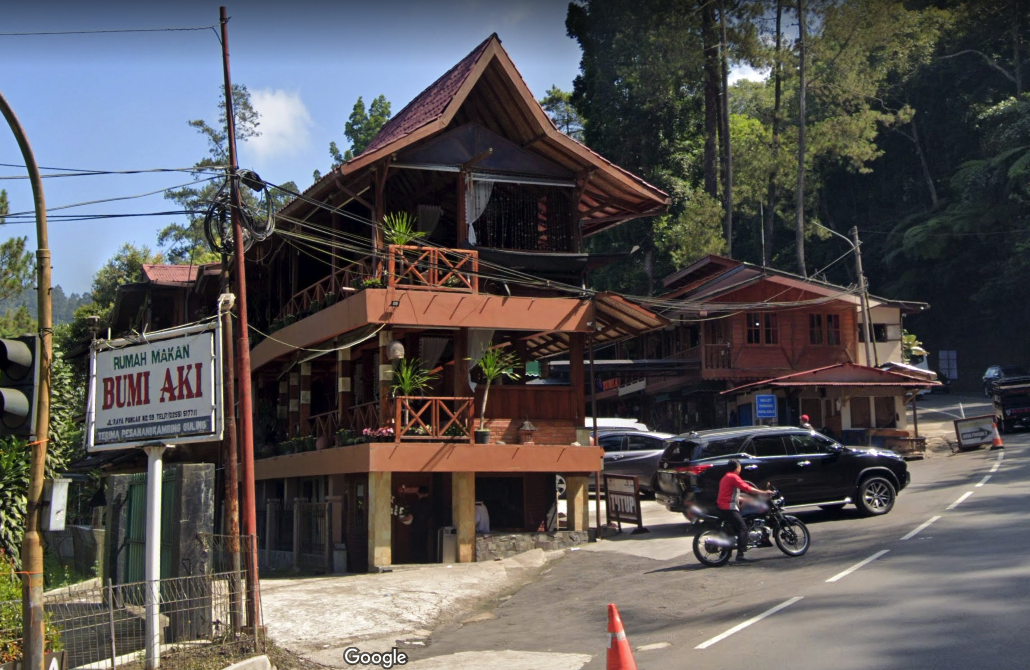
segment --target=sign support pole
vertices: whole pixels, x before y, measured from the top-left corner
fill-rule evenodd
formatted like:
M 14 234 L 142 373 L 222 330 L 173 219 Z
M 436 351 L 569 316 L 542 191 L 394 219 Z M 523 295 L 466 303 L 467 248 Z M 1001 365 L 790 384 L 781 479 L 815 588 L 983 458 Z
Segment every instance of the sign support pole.
M 161 509 L 163 456 L 166 445 L 144 447 L 148 457 L 145 537 L 145 578 L 146 582 L 145 651 L 145 670 L 158 670 L 160 663 L 160 556 L 161 534 Z

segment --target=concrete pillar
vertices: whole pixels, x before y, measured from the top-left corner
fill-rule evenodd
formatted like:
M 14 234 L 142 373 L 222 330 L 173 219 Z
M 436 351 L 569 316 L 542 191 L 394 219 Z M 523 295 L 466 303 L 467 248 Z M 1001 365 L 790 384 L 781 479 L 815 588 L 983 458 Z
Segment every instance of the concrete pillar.
M 289 427 L 288 438 L 292 439 L 300 434 L 299 430 L 300 422 L 300 376 L 299 372 L 291 372 L 289 375 Z
M 307 436 L 311 434 L 311 429 L 309 419 L 311 414 L 310 410 L 311 406 L 311 363 L 301 363 L 300 368 L 299 391 L 299 414 L 300 436 Z
M 331 520 L 330 531 L 328 535 L 328 543 L 332 546 L 343 542 L 343 495 L 329 495 L 325 500 L 329 507 L 327 518 Z
M 352 375 L 351 348 L 337 350 L 337 401 L 338 425 L 342 427 L 350 427 L 349 409 L 353 404 Z M 337 337 L 337 347 L 341 340 Z
M 475 558 L 475 472 L 453 472 L 452 477 L 452 521 L 457 531 L 457 559 L 459 563 L 473 562 Z
M 277 408 L 278 430 L 286 430 L 288 433 L 289 409 L 289 383 L 288 379 L 280 379 L 278 385 L 278 397 Z
M 589 498 L 588 489 L 589 477 L 581 475 L 566 475 L 567 518 L 566 523 L 567 530 L 586 532 L 589 528 Z
M 379 332 L 379 401 L 380 423 L 383 426 L 391 424 L 392 415 L 390 397 L 390 388 L 393 381 L 393 369 L 388 357 L 388 346 L 394 337 L 392 331 L 383 330 Z
M 392 517 L 391 496 L 392 478 L 390 472 L 370 472 L 368 476 L 368 556 L 369 572 L 375 572 L 379 568 L 390 566 L 392 562 Z
M 271 565 L 271 552 L 278 549 L 276 545 L 278 539 L 276 534 L 279 523 L 279 519 L 282 512 L 282 502 L 277 499 L 268 499 L 266 502 L 266 522 L 264 531 L 265 535 L 265 561 L 266 565 Z
M 295 498 L 293 509 L 293 545 L 292 549 L 293 555 L 293 569 L 300 569 L 301 539 L 301 504 L 307 501 L 302 498 Z

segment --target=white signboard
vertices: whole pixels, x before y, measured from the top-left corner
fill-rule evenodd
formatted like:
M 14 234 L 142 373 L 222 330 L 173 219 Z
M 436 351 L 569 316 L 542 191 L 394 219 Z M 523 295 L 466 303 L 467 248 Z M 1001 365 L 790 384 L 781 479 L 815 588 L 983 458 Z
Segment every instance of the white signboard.
M 971 447 L 991 443 L 994 435 L 994 415 L 988 415 L 963 419 L 954 420 L 956 434 L 960 447 Z
M 136 344 L 123 340 L 104 342 L 92 351 L 87 416 L 87 450 L 98 451 L 156 444 L 178 444 L 222 439 L 220 336 L 215 324 L 208 326 L 169 331 L 158 339 L 150 338 L 147 343 Z

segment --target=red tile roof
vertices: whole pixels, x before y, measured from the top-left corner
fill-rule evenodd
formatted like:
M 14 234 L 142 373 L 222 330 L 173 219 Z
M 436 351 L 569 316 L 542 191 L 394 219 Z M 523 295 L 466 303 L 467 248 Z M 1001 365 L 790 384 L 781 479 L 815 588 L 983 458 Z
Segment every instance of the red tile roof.
M 187 284 L 194 281 L 201 266 L 202 265 L 166 265 L 146 264 L 142 266 L 142 273 L 145 281 L 156 284 Z
M 491 41 L 498 38 L 495 32 L 446 73 L 424 90 L 388 122 L 384 126 L 362 153 L 370 153 L 407 135 L 430 122 L 439 119 L 471 72 Z

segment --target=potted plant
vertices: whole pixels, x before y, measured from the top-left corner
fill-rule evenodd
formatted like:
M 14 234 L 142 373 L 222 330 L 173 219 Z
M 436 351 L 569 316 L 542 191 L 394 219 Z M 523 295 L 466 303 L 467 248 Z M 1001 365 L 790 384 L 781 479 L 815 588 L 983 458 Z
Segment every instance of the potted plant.
M 479 369 L 484 379 L 484 389 L 480 405 L 480 428 L 474 431 L 475 444 L 485 444 L 489 442 L 490 432 L 485 425 L 485 411 L 490 387 L 492 383 L 503 377 L 514 379 L 519 379 L 520 375 L 513 370 L 520 362 L 517 354 L 511 350 L 506 352 L 499 348 L 488 348 L 475 366 Z
M 427 233 L 416 230 L 415 225 L 416 218 L 405 212 L 395 212 L 384 216 L 382 224 L 384 231 L 384 237 L 388 244 L 393 245 L 405 246 L 425 237 Z
M 422 368 L 420 359 L 401 359 L 394 371 L 394 380 L 391 388 L 394 398 L 402 396 L 413 396 L 422 394 L 431 387 L 432 380 L 436 380 L 436 376 Z M 403 425 L 408 425 L 408 412 L 406 408 L 403 420 Z M 418 434 L 425 435 L 425 430 Z

